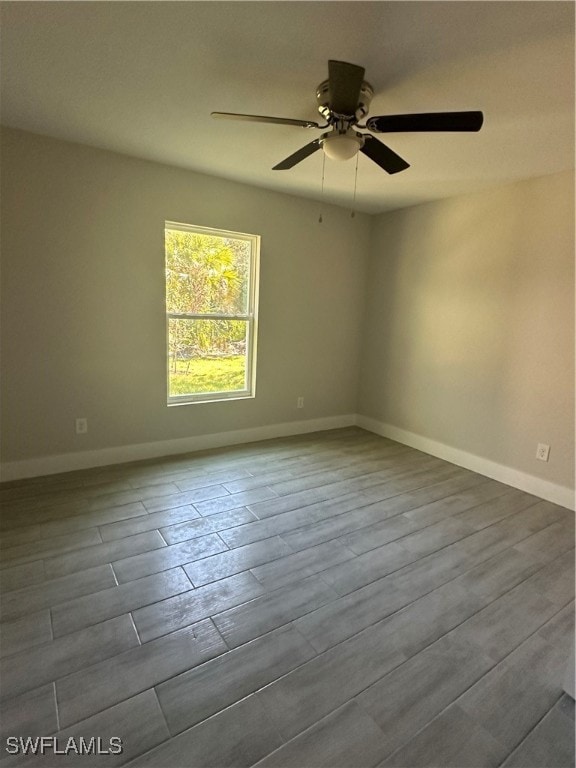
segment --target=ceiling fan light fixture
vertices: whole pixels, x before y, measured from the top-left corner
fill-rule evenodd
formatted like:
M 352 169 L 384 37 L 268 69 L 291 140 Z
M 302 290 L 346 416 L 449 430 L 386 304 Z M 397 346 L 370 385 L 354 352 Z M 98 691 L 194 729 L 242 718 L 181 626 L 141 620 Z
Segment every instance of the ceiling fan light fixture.
M 325 154 L 328 158 L 335 160 L 343 161 L 351 159 L 356 155 L 363 145 L 363 141 L 361 136 L 353 132 L 347 132 L 345 133 L 334 133 L 330 134 L 323 139 L 322 147 Z
M 343 61 L 330 59 L 328 63 L 329 77 L 319 85 L 316 92 L 318 109 L 326 121 L 326 125 L 320 125 L 314 121 L 252 114 L 212 112 L 212 117 L 321 129 L 331 129 L 307 144 L 274 166 L 272 170 L 288 170 L 323 148 L 324 156 L 333 160 L 344 161 L 357 157 L 359 150 L 389 175 L 409 169 L 410 164 L 372 134 L 433 131 L 474 132 L 481 129 L 484 114 L 480 111 L 443 112 L 372 116 L 362 126 L 359 121 L 367 117 L 374 91 L 372 87 L 364 78 L 365 71 L 363 67 Z M 371 133 L 358 133 L 356 127 Z

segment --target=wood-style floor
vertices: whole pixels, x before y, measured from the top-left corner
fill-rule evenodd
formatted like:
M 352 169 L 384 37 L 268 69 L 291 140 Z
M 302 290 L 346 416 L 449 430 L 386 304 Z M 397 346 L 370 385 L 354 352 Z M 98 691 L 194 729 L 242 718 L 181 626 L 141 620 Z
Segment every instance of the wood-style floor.
M 352 428 L 128 465 L 73 473 L 3 486 L 1 602 L 2 765 L 115 765 L 200 768 L 291 766 L 295 768 L 393 766 L 568 768 L 574 765 L 574 703 L 562 690 L 574 619 L 574 512 L 362 430 Z M 70 736 L 122 738 L 122 755 L 21 757 L 6 755 L 6 736 L 56 735 L 61 749 Z

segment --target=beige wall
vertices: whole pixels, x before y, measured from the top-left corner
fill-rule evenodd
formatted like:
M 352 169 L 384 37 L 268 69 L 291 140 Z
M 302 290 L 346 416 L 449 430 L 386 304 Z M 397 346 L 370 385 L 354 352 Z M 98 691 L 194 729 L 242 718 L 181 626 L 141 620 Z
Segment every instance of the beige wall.
M 192 437 L 354 412 L 560 485 L 572 486 L 574 459 L 574 182 L 572 173 L 545 177 L 370 218 L 326 205 L 321 226 L 316 203 L 87 147 L 6 129 L 2 133 L 2 460 L 7 463 L 66 453 Z M 166 407 L 163 271 L 163 225 L 165 219 L 262 235 L 257 396 L 254 400 Z M 535 461 L 536 443 L 552 445 L 549 464 Z M 89 434 L 76 436 L 74 418 L 88 417 Z M 296 410 L 297 396 L 305 396 L 306 409 Z
M 393 212 L 375 218 L 368 271 L 365 326 L 359 412 L 377 420 L 560 485 L 574 487 L 574 177 L 570 172 L 521 182 L 480 193 Z M 534 459 L 537 442 L 551 444 L 550 462 L 546 464 Z
M 2 461 L 7 462 L 64 453 L 172 439 L 356 412 L 365 253 L 368 249 L 369 219 L 362 214 L 353 219 L 341 208 L 325 206 L 323 224 L 318 223 L 318 204 L 304 200 L 78 145 L 6 129 L 2 137 Z M 257 395 L 254 400 L 166 407 L 163 226 L 165 219 L 262 235 Z M 76 436 L 74 418 L 88 417 L 89 434 Z M 305 409 L 296 411 L 296 397 L 305 396 Z

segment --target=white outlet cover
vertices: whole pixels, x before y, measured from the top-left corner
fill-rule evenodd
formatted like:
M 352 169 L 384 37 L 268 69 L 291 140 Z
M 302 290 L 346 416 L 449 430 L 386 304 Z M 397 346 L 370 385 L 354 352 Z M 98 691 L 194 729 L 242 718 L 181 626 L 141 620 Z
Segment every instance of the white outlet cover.
M 550 445 L 540 443 L 537 447 L 536 458 L 542 461 L 548 462 L 550 450 Z

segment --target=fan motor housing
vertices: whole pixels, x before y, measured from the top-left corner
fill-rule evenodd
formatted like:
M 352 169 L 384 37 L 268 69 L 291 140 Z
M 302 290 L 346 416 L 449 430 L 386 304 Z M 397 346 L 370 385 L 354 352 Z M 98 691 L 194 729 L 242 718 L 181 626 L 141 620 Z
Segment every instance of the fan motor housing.
M 331 124 L 337 122 L 343 117 L 348 117 L 351 125 L 363 119 L 368 113 L 374 92 L 372 87 L 367 81 L 363 81 L 361 86 L 358 104 L 354 115 L 337 115 L 330 109 L 330 95 L 329 80 L 324 80 L 317 88 L 316 95 L 319 113 Z

